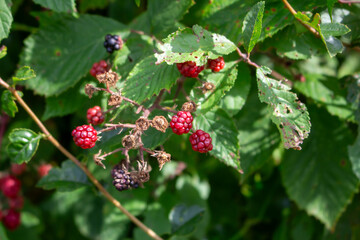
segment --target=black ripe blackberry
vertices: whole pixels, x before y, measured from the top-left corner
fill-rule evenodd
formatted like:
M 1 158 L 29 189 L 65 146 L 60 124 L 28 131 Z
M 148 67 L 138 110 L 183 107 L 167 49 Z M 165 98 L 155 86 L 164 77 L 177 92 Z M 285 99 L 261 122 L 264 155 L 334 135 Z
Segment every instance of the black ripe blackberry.
M 117 165 L 112 169 L 111 174 L 114 180 L 113 179 L 113 184 L 118 191 L 121 191 L 133 188 L 137 188 L 139 187 L 139 183 L 137 181 L 133 180 L 130 173 L 123 170 L 122 170 L 120 165 Z
M 104 46 L 105 47 L 107 52 L 112 53 L 116 50 L 118 50 L 122 48 L 123 42 L 120 36 L 116 35 L 107 34 L 105 37 Z

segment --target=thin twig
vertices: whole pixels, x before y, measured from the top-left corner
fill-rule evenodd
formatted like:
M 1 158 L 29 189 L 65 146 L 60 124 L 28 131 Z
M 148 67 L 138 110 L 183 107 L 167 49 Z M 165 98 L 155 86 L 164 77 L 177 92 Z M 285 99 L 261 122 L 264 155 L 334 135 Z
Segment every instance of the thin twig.
M 46 136 L 49 141 L 60 151 L 68 158 L 78 166 L 82 170 L 105 197 L 122 212 L 135 224 L 143 230 L 147 234 L 152 238 L 158 240 L 162 240 L 162 238 L 156 234 L 153 230 L 149 228 L 145 225 L 138 219 L 124 208 L 119 201 L 114 198 L 99 182 L 92 174 L 87 167 L 82 164 L 79 160 L 68 151 L 54 138 L 43 124 L 19 95 L 14 88 L 10 87 L 4 80 L 0 78 L 0 85 L 11 91 L 11 92 L 18 102 L 25 110 L 29 115 L 36 123 L 41 130 Z
M 99 156 L 99 158 L 104 158 L 120 151 L 124 152 L 125 150 L 125 148 L 120 148 L 116 149 L 108 153 L 102 154 L 104 155 Z
M 136 125 L 134 124 L 125 124 L 120 123 L 116 124 L 105 124 L 105 125 L 107 128 L 102 129 L 96 132 L 100 133 L 104 132 L 111 131 L 118 128 L 136 128 Z

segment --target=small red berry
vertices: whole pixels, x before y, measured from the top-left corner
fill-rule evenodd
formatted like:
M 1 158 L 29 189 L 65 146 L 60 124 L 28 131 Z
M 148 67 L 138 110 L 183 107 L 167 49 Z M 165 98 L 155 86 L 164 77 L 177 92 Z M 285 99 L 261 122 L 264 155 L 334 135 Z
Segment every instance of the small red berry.
M 26 171 L 26 163 L 21 163 L 23 164 L 11 164 L 11 171 L 13 174 L 13 175 L 17 176 L 22 174 L 22 173 Z
M 95 77 L 96 77 L 96 75 L 104 73 L 108 70 L 108 66 L 106 62 L 107 61 L 102 60 L 98 62 L 93 64 L 92 69 L 91 67 L 90 74 Z
M 12 176 L 7 176 L 3 178 L 1 182 L 1 189 L 4 195 L 10 198 L 12 198 L 16 197 L 19 192 L 21 188 L 21 182 L 16 177 Z
M 212 139 L 209 134 L 205 132 L 202 130 L 197 130 L 196 132 L 192 134 L 189 138 L 193 150 L 201 153 L 205 153 L 212 150 L 213 149 L 212 140 Z
M 179 71 L 183 76 L 187 77 L 194 78 L 198 77 L 199 73 L 203 70 L 204 70 L 204 66 L 196 66 L 196 63 L 191 61 L 186 61 L 188 62 L 181 63 L 177 63 L 177 67 Z
M 87 116 L 88 122 L 89 124 L 98 125 L 104 122 L 104 118 L 103 113 L 100 107 L 98 106 L 94 106 L 93 108 L 89 108 L 87 112 Z
M 41 177 L 43 177 L 47 175 L 52 168 L 52 165 L 48 163 L 43 163 L 45 164 L 41 164 L 37 169 L 38 175 Z
M 86 149 L 94 147 L 97 140 L 97 132 L 92 126 L 88 125 L 83 125 L 75 128 L 72 132 L 73 139 L 76 145 L 84 149 Z
M 7 212 L 4 216 L 2 221 L 6 228 L 10 229 L 8 230 L 13 230 L 17 228 L 20 224 L 20 213 L 12 209 L 11 209 L 7 211 Z
M 19 195 L 13 198 L 8 198 L 8 201 L 10 209 L 14 209 L 18 210 L 22 209 L 24 204 L 24 200 L 23 196 Z
M 218 72 L 224 68 L 225 64 L 224 58 L 222 57 L 220 57 L 216 59 L 208 59 L 208 68 L 212 69 L 212 72 Z
M 171 127 L 173 132 L 178 135 L 181 135 L 185 133 L 188 133 L 192 127 L 192 124 L 193 118 L 190 112 L 183 111 L 179 111 L 176 115 L 173 116 L 171 121 L 170 123 L 170 127 Z

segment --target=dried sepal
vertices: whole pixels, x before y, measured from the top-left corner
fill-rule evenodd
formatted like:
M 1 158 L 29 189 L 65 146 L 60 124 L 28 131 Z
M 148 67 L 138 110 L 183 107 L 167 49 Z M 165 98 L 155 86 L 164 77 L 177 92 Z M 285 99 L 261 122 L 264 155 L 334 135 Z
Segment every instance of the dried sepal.
M 123 137 L 122 141 L 122 145 L 127 149 L 131 149 L 135 148 L 137 144 L 136 145 L 137 137 L 131 134 L 132 135 L 127 135 Z
M 100 150 L 98 153 L 93 156 L 93 159 L 96 165 L 100 166 L 105 169 L 106 169 L 106 166 L 101 162 L 105 160 L 105 158 L 101 156 L 102 151 Z
M 88 98 L 92 98 L 94 92 L 98 91 L 96 87 L 90 84 L 86 84 L 85 87 L 85 93 L 90 97 Z
M 142 131 L 144 131 L 148 129 L 150 125 L 150 121 L 146 118 L 145 117 L 141 117 L 135 122 L 137 129 L 138 129 Z
M 180 110 L 190 112 L 195 112 L 197 107 L 198 106 L 194 103 L 196 102 L 190 101 L 189 102 L 185 102 L 182 106 L 182 109 Z
M 117 73 L 110 70 L 111 71 L 105 72 L 106 73 L 96 75 L 97 80 L 101 83 L 103 83 L 110 87 L 114 87 L 119 79 L 119 75 Z
M 201 88 L 199 89 L 201 89 L 203 94 L 208 93 L 206 92 L 213 91 L 215 89 L 215 85 L 213 83 L 209 82 L 203 82 L 203 84 Z
M 158 131 L 165 132 L 166 132 L 167 127 L 168 129 L 169 124 L 167 120 L 164 116 L 155 116 L 151 123 L 151 126 L 158 130 Z
M 115 106 L 120 105 L 122 101 L 122 97 L 120 95 L 116 94 L 112 94 L 109 98 L 108 101 L 108 105 L 111 106 Z
M 164 164 L 171 161 L 171 154 L 167 153 L 163 151 L 154 151 L 156 152 L 152 155 L 150 156 L 156 157 L 159 165 L 159 169 L 161 170 L 163 168 Z

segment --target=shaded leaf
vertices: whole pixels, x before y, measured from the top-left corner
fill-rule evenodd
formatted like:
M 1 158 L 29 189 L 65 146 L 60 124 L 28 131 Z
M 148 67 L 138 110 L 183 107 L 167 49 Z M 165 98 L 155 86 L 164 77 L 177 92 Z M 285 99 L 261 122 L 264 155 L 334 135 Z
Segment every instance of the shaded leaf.
M 137 64 L 135 66 L 129 74 L 127 79 L 125 85 L 123 92 L 125 96 L 139 103 L 151 97 L 152 95 L 157 94 L 163 89 L 170 89 L 176 82 L 179 76 L 179 73 L 175 66 L 168 66 L 167 64 L 163 64 L 157 65 L 155 62 L 156 60 L 154 56 L 148 56 Z
M 239 170 L 240 170 L 239 152 L 240 148 L 236 133 L 237 129 L 233 121 L 230 117 L 225 111 L 221 109 L 210 111 L 205 114 L 197 116 L 194 120 L 193 125 L 193 129 L 200 129 L 208 133 L 212 137 L 213 150 L 208 153 L 218 158 L 222 162 Z
M 36 152 L 39 144 L 39 142 L 42 137 L 42 135 L 38 134 L 28 129 L 24 129 L 18 128 L 19 129 L 15 129 L 10 133 L 9 137 L 10 143 L 7 147 L 8 156 L 9 156 L 11 160 L 15 163 L 20 164 L 24 162 L 29 162 Z
M 93 15 L 82 15 L 78 18 L 74 18 L 69 16 L 64 16 L 57 21 L 48 23 L 37 32 L 31 35 L 25 41 L 25 49 L 21 57 L 21 65 L 30 65 L 35 71 L 38 77 L 28 80 L 25 84 L 36 92 L 46 96 L 58 95 L 76 84 L 83 76 L 87 74 L 91 68 L 93 63 L 98 61 L 106 56 L 106 52 L 103 46 L 104 36 L 109 33 L 119 33 L 123 38 L 127 34 L 124 30 L 125 26 L 111 19 Z
M 3 39 L 8 37 L 13 19 L 10 9 L 10 8 L 6 2 L 5 0 L 0 0 L 0 41 Z
M 170 221 L 172 226 L 171 227 L 172 234 L 179 235 L 187 235 L 194 231 L 198 222 L 200 222 L 202 219 L 205 209 L 199 206 L 195 205 L 187 207 L 187 206 L 183 204 L 178 204 L 180 205 L 175 206 L 170 213 L 169 218 Z
M 262 22 L 264 11 L 265 6 L 265 2 L 261 1 L 252 7 L 250 11 L 247 13 L 243 22 L 242 30 L 244 43 L 246 49 L 248 53 L 250 53 L 257 42 L 261 34 L 262 26 Z
M 56 0 L 34 0 L 34 2 L 42 6 L 42 7 L 50 9 L 56 12 L 73 12 L 76 10 L 75 7 L 75 0 L 60 0 L 62 1 Z
M 164 44 L 159 46 L 159 48 L 163 53 L 156 53 L 157 63 L 165 62 L 169 64 L 179 63 L 187 61 L 193 61 L 197 63 L 197 65 L 203 65 L 207 63 L 207 58 L 214 59 L 218 58 L 220 56 L 226 55 L 236 50 L 236 45 L 224 36 L 210 32 L 195 24 L 191 29 L 187 28 L 178 30 L 178 31 L 171 34 L 164 40 Z
M 24 66 L 17 70 L 16 74 L 12 79 L 14 82 L 27 80 L 32 78 L 36 77 L 36 75 L 33 69 L 32 69 L 28 66 Z
M 256 73 L 258 81 L 259 98 L 261 102 L 269 103 L 268 108 L 271 114 L 271 118 L 278 128 L 280 132 L 282 141 L 286 149 L 292 148 L 300 150 L 301 149 L 300 144 L 302 144 L 304 139 L 308 137 L 311 126 L 309 114 L 305 105 L 298 100 L 296 94 L 289 92 L 290 88 L 279 81 L 270 78 L 266 76 L 272 72 L 268 67 L 262 67 L 257 69 Z
M 16 104 L 15 99 L 12 94 L 9 90 L 4 90 L 1 96 L 1 109 L 10 116 L 13 117 L 14 117 L 16 112 L 18 112 L 18 109 Z
M 191 92 L 191 95 L 195 103 L 198 105 L 197 110 L 203 113 L 210 111 L 213 107 L 218 106 L 221 99 L 234 85 L 238 73 L 237 68 L 237 63 L 233 61 L 234 62 L 226 62 L 225 67 L 220 72 L 214 73 L 207 71 L 204 75 L 204 79 L 208 82 L 214 84 L 215 87 L 214 90 L 206 92 L 204 95 L 200 89 L 196 89 L 196 86 L 201 87 L 201 85 L 199 82 Z
M 56 189 L 59 191 L 72 191 L 81 187 L 90 186 L 90 184 L 86 175 L 82 170 L 71 161 L 67 160 L 61 164 L 61 168 L 53 167 L 48 174 L 44 177 L 37 183 L 37 187 L 43 188 L 47 190 Z
M 347 156 L 347 146 L 351 141 L 351 136 L 345 125 L 336 118 L 329 115 L 324 110 L 316 108 L 310 108 L 310 112 L 312 117 L 313 129 L 312 133 L 308 141 L 304 143 L 302 151 L 286 151 L 281 167 L 281 171 L 283 183 L 290 198 L 295 201 L 300 208 L 305 210 L 309 214 L 314 216 L 322 222 L 329 230 L 334 225 L 351 200 L 358 187 L 358 180 L 352 171 L 350 163 Z
M 353 145 L 349 146 L 348 147 L 348 153 L 350 161 L 351 161 L 352 169 L 356 176 L 360 179 L 360 130 L 356 139 L 356 140 Z

